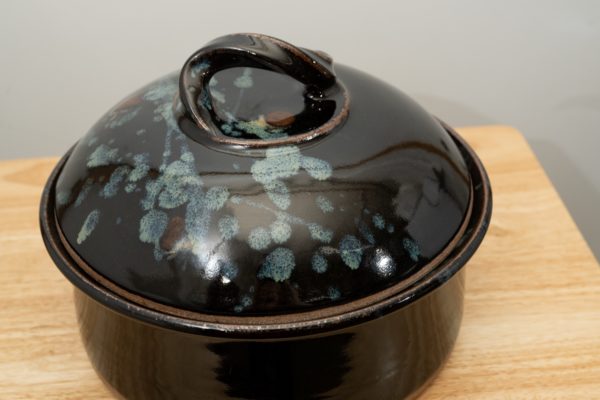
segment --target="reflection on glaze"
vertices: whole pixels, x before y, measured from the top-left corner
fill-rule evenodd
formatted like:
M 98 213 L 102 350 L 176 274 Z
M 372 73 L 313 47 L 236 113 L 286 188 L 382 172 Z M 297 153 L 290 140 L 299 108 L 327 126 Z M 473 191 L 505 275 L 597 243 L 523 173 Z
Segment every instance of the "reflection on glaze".
M 393 275 L 396 269 L 396 264 L 393 258 L 388 251 L 382 248 L 378 248 L 375 250 L 375 254 L 373 262 L 373 266 L 377 274 L 383 277 L 388 277 Z

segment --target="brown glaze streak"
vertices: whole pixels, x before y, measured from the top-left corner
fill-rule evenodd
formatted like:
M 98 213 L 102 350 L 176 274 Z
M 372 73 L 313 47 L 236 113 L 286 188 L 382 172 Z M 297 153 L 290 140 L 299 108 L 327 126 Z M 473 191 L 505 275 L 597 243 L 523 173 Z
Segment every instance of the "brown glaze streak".
M 44 191 L 41 207 L 42 227 L 47 244 L 70 273 L 86 284 L 89 290 L 97 292 L 105 305 L 114 308 L 111 302 L 118 303 L 135 317 L 145 315 L 145 319 L 160 320 L 164 323 L 182 329 L 199 329 L 208 334 L 214 333 L 248 337 L 253 335 L 264 336 L 272 335 L 278 337 L 297 334 L 303 331 L 321 331 L 371 319 L 416 300 L 445 282 L 464 266 L 464 257 L 469 257 L 473 250 L 469 246 L 486 230 L 491 212 L 491 193 L 489 187 L 489 181 L 481 163 L 471 148 L 450 128 L 444 124 L 445 128 L 470 159 L 474 167 L 472 172 L 485 186 L 477 205 L 481 212 L 476 215 L 471 215 L 474 199 L 472 186 L 468 211 L 459 230 L 444 250 L 421 270 L 408 279 L 375 294 L 348 303 L 312 311 L 272 316 L 227 316 L 207 314 L 183 310 L 152 301 L 127 291 L 100 275 L 80 257 L 63 236 L 54 214 L 54 185 L 57 177 L 70 152 L 62 160 L 53 172 Z M 465 231 L 468 224 L 473 228 Z M 78 285 L 82 291 L 86 289 Z

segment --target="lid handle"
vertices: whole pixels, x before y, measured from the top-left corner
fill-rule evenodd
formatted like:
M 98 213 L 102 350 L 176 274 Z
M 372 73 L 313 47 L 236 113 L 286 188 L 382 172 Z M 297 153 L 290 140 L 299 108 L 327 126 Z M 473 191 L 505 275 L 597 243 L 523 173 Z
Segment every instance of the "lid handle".
M 274 144 L 280 141 L 242 140 L 224 136 L 213 122 L 211 111 L 202 100 L 209 98 L 209 83 L 213 75 L 222 70 L 235 67 L 249 67 L 260 68 L 286 74 L 297 80 L 316 92 L 322 92 L 336 85 L 336 77 L 333 71 L 331 58 L 325 53 L 300 48 L 278 39 L 266 35 L 251 33 L 226 35 L 214 40 L 193 54 L 185 63 L 181 71 L 179 80 L 180 98 L 185 108 L 196 125 L 217 141 L 258 147 Z M 347 97 L 342 115 L 314 132 L 308 132 L 294 140 L 301 141 L 329 131 L 343 120 L 347 113 Z

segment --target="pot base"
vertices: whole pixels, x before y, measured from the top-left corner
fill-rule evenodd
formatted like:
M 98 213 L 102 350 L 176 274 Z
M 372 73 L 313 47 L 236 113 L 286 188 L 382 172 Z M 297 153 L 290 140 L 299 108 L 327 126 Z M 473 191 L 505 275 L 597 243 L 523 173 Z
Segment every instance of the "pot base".
M 97 302 L 79 290 L 75 289 L 75 301 L 82 339 L 94 368 L 109 387 L 121 396 L 128 399 L 201 398 L 214 400 L 235 398 L 254 399 L 398 399 L 418 394 L 430 382 L 447 358 L 455 342 L 460 326 L 464 288 L 464 269 L 443 285 L 404 309 L 397 310 L 386 316 L 356 326 L 322 334 L 277 340 L 242 340 L 220 339 L 160 328 L 121 315 Z

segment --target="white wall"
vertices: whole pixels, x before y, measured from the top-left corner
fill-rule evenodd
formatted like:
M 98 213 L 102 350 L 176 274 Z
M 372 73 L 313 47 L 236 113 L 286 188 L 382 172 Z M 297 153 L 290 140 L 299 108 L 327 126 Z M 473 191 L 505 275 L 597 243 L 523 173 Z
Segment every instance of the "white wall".
M 600 1 L 465 1 L 353 1 L 313 0 L 179 1 L 60 1 L 2 0 L 0 7 L 0 159 L 62 154 L 96 119 L 123 96 L 156 77 L 179 68 L 188 56 L 210 39 L 228 33 L 250 31 L 266 33 L 308 48 L 324 49 L 338 61 L 350 64 L 390 81 L 421 102 L 427 108 L 453 125 L 500 123 L 514 125 L 525 134 L 595 252 L 600 255 L 600 30 Z

